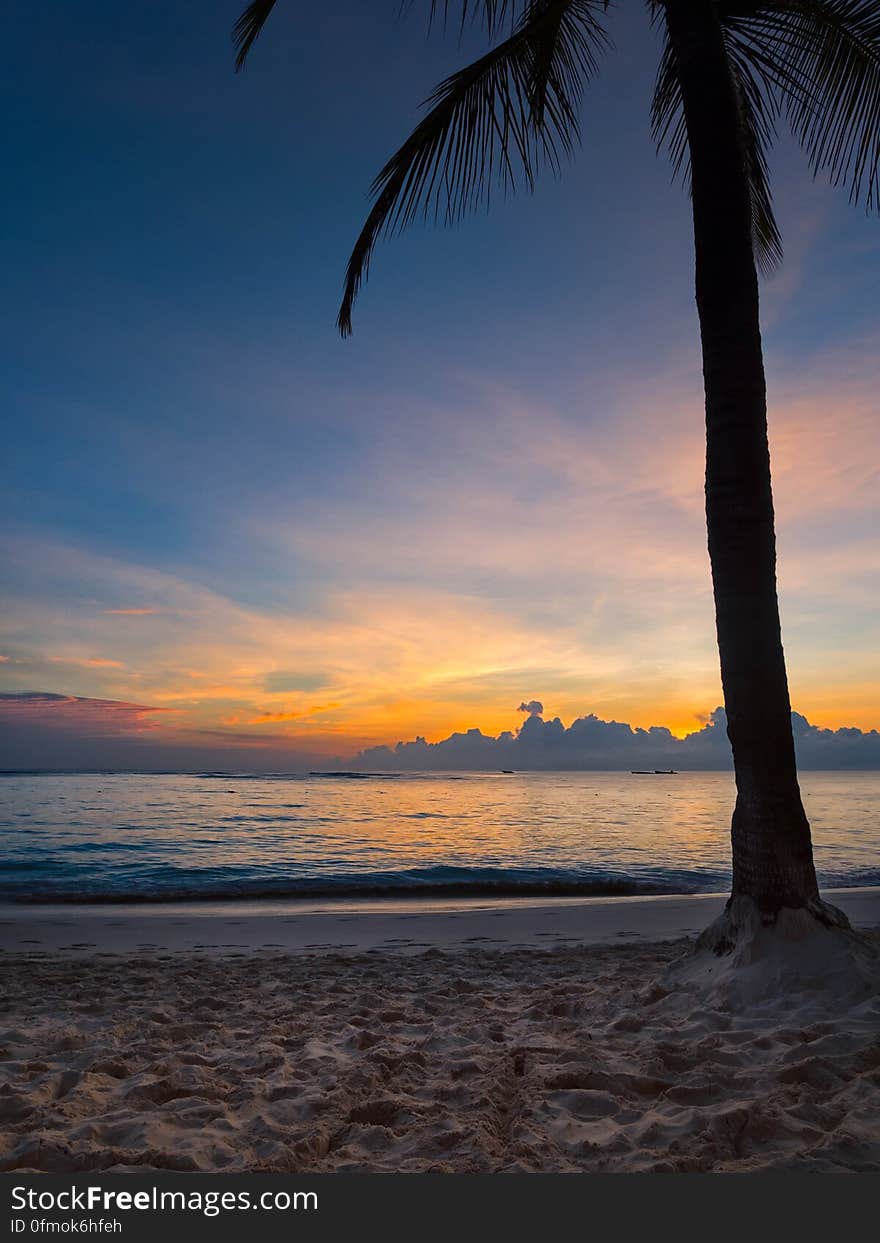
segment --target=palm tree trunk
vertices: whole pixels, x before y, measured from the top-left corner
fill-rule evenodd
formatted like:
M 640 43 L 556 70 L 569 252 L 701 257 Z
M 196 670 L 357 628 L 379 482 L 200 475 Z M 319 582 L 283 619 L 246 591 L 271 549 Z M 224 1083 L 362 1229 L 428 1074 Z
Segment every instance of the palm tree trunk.
M 733 898 L 752 898 L 765 922 L 774 920 L 781 908 L 809 907 L 821 916 L 809 825 L 802 804 L 797 778 L 790 705 L 777 602 L 775 540 L 757 277 L 754 258 L 747 162 L 738 97 L 713 0 L 666 0 L 667 23 L 681 84 L 691 163 L 696 265 L 696 296 L 701 332 L 707 428 L 706 510 L 727 729 L 733 752 L 737 794 L 732 826 Z

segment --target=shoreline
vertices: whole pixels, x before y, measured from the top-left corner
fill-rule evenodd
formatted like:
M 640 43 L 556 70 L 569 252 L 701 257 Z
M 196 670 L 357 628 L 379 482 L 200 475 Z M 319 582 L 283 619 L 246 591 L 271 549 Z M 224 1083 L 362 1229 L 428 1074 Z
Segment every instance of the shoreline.
M 716 894 L 552 898 L 428 898 L 243 901 L 114 905 L 0 904 L 0 950 L 5 960 L 12 954 L 38 958 L 177 956 L 314 955 L 327 952 L 354 955 L 371 952 L 414 954 L 434 949 L 446 951 L 536 949 L 668 942 L 696 936 L 720 913 L 728 895 Z M 880 887 L 823 890 L 823 896 L 844 911 L 856 927 L 880 927 Z

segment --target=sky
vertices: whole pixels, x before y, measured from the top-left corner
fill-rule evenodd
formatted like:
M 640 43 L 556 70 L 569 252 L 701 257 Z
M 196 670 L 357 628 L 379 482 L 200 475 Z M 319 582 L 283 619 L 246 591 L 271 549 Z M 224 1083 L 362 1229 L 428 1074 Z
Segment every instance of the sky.
M 485 47 L 479 35 L 426 37 L 425 4 L 398 18 L 396 0 L 304 6 L 281 0 L 243 74 L 234 75 L 229 35 L 237 2 L 136 5 L 13 1 L 7 23 L 8 65 L 0 83 L 7 126 L 3 259 L 9 290 L 2 325 L 5 424 L 1 552 L 0 711 L 12 766 L 108 766 L 142 753 L 157 764 L 302 763 L 478 729 L 495 737 L 534 718 L 516 705 L 540 700 L 544 724 L 591 719 L 702 736 L 721 700 L 702 503 L 702 399 L 688 199 L 653 148 L 647 119 L 658 48 L 643 4 L 622 2 L 608 13 L 615 46 L 584 98 L 583 148 L 563 174 L 448 231 L 422 226 L 380 246 L 347 342 L 333 327 L 345 261 L 367 209 L 370 179 L 419 117 L 419 104 L 442 77 Z M 771 159 L 786 262 L 761 288 L 784 631 L 793 707 L 821 731 L 880 728 L 877 394 L 880 390 L 880 224 L 809 173 L 803 154 L 785 137 Z

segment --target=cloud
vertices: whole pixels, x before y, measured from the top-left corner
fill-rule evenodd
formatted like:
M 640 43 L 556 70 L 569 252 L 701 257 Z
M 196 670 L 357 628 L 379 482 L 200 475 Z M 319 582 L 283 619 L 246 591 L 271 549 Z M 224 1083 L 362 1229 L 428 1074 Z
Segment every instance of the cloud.
M 321 715 L 339 708 L 339 703 L 330 703 L 313 705 L 302 709 L 293 709 L 289 711 L 269 712 L 261 712 L 255 717 L 245 722 L 246 724 L 259 725 L 267 723 L 304 722 L 309 718 Z
M 180 727 L 178 714 L 171 709 L 127 702 L 35 691 L 0 694 L 0 752 L 4 769 L 83 769 L 147 771 L 190 771 L 215 768 L 255 771 L 294 771 L 311 766 L 318 757 L 292 747 L 289 739 L 280 735 L 255 737 L 230 731 L 192 730 Z
M 49 656 L 48 661 L 53 664 L 71 665 L 89 669 L 120 669 L 124 668 L 123 662 L 105 658 L 87 658 L 71 657 Z
M 35 538 L 5 543 L 10 575 L 18 588 L 4 609 L 5 648 L 13 660 L 3 666 L 4 689 L 15 691 L 46 684 L 71 695 L 173 706 L 188 729 L 213 729 L 233 718 L 242 725 L 265 713 L 293 713 L 285 728 L 293 743 L 298 732 L 308 730 L 308 747 L 319 745 L 309 712 L 317 706 L 336 705 L 320 717 L 324 755 L 338 755 L 341 734 L 350 750 L 415 735 L 429 722 L 436 738 L 474 720 L 496 732 L 508 724 L 512 696 L 539 677 L 561 711 L 571 713 L 584 700 L 620 712 L 627 706 L 609 699 L 625 681 L 639 692 L 658 666 L 656 653 L 640 653 L 620 642 L 615 652 L 596 650 L 582 609 L 552 622 L 522 616 L 485 596 L 412 584 L 350 585 L 327 592 L 307 610 L 242 602 L 169 574 Z M 166 611 L 145 626 L 130 626 L 94 610 L 95 599 L 163 598 Z M 717 675 L 695 684 L 680 668 L 675 669 L 676 719 L 691 720 L 689 704 L 711 702 Z M 98 657 L 113 664 L 92 665 Z
M 543 705 L 540 701 L 532 700 L 528 702 L 522 701 L 517 709 L 517 712 L 528 714 L 530 716 L 542 716 L 544 710 Z
M 602 770 L 637 769 L 722 770 L 732 767 L 724 709 L 719 707 L 711 713 L 702 728 L 679 740 L 666 726 L 641 728 L 615 721 L 604 721 L 592 713 L 578 718 L 566 728 L 558 717 L 547 721 L 532 712 L 519 731 L 489 736 L 476 729 L 456 733 L 434 744 L 421 737 L 389 747 L 370 748 L 357 755 L 355 765 L 369 769 L 447 770 L 476 770 L 509 768 L 519 770 Z M 880 733 L 853 728 L 823 729 L 813 725 L 799 713 L 791 714 L 799 763 L 803 769 L 880 769 Z
M 42 731 L 49 734 L 55 731 L 74 731 L 85 737 L 101 737 L 106 735 L 135 734 L 154 729 L 157 724 L 157 714 L 164 713 L 165 709 L 127 702 L 42 692 L 18 692 L 14 693 L 0 693 L 0 723 L 6 730 Z
M 185 727 L 175 711 L 134 703 L 42 692 L 0 693 L 0 744 L 6 768 L 39 768 L 216 769 L 258 771 L 298 771 L 329 760 L 326 745 L 309 746 L 282 732 Z M 520 771 L 653 769 L 722 770 L 731 768 L 724 710 L 718 707 L 701 728 L 680 739 L 664 726 L 641 728 L 589 714 L 576 718 L 567 728 L 558 717 L 546 721 L 532 711 L 518 730 L 489 735 L 474 727 L 429 744 L 423 736 L 393 746 L 373 746 L 352 755 L 350 750 L 331 755 L 335 766 L 377 770 L 490 771 L 506 768 Z M 791 715 L 800 767 L 829 770 L 880 770 L 880 733 L 852 728 L 822 729 L 797 712 Z M 292 713 L 265 714 L 253 719 L 228 719 L 226 726 L 283 724 Z
M 309 712 L 316 700 L 340 705 L 321 719 L 325 755 L 337 755 L 340 735 L 352 750 L 422 734 L 439 739 L 476 723 L 491 736 L 505 729 L 524 686 L 539 687 L 566 722 L 588 703 L 598 716 L 644 726 L 661 719 L 679 736 L 695 727 L 694 707 L 718 702 L 720 687 L 702 504 L 703 445 L 698 377 L 690 359 L 671 352 L 660 369 L 630 371 L 597 390 L 592 383 L 563 401 L 470 378 L 432 409 L 396 410 L 367 438 L 357 476 L 306 498 L 296 489 L 262 491 L 215 530 L 209 559 L 202 548 L 174 574 L 23 533 L 0 540 L 5 576 L 2 683 L 8 691 L 48 685 L 75 695 L 175 706 L 190 728 L 210 729 L 234 718 L 243 725 L 273 712 L 291 739 L 307 728 L 309 746 L 318 744 Z M 781 598 L 792 695 L 813 722 L 880 726 L 876 578 L 880 559 L 874 540 L 880 494 L 872 436 L 879 373 L 877 342 L 853 340 L 806 363 L 778 365 L 772 380 L 771 426 L 779 533 Z
M 281 671 L 277 670 L 266 674 L 263 683 L 263 689 L 268 693 L 286 693 L 318 690 L 325 686 L 329 680 L 328 672 L 321 671 Z

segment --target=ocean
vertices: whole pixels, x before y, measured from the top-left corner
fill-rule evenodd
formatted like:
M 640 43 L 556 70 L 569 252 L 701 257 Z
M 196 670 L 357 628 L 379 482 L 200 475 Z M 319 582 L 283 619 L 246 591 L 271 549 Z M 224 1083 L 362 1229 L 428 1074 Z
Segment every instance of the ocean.
M 594 895 L 723 892 L 729 885 L 729 823 L 735 794 L 730 773 L 542 773 L 343 775 L 0 773 L 0 899 L 7 901 L 145 901 L 285 897 L 579 894 Z M 800 776 L 805 805 L 812 824 L 817 869 L 823 886 L 880 885 L 880 773 L 805 772 Z

